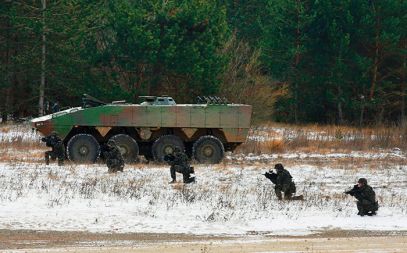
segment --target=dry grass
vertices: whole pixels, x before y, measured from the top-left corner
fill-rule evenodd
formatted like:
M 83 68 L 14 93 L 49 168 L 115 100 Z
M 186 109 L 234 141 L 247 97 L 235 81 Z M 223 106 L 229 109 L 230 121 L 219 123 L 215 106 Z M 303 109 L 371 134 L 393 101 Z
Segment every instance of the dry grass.
M 249 134 L 248 141 L 237 149 L 239 153 L 251 153 L 256 154 L 290 152 L 295 151 L 313 153 L 347 152 L 356 151 L 364 151 L 399 149 L 402 151 L 407 151 L 407 128 L 397 127 L 387 127 L 359 128 L 343 126 L 336 126 L 330 125 L 326 126 L 314 125 L 298 126 L 269 123 L 269 124 L 253 127 Z
M 358 128 L 342 126 L 327 126 L 313 125 L 299 126 L 270 123 L 265 125 L 253 126 L 249 133 L 247 141 L 239 147 L 235 153 L 246 155 L 251 153 L 256 155 L 263 154 L 312 153 L 323 154 L 321 155 L 339 152 L 342 153 L 349 153 L 353 151 L 361 151 L 371 153 L 377 153 L 385 151 L 400 149 L 401 152 L 407 152 L 407 128 L 393 127 Z M 48 149 L 40 140 L 40 135 L 32 132 L 30 127 L 26 125 L 6 125 L 0 127 L 0 160 L 15 162 L 22 161 L 26 162 L 43 163 L 44 152 Z M 224 161 L 215 168 L 224 169 L 230 164 L 230 160 L 224 159 Z M 144 168 L 144 164 L 140 164 L 140 169 Z

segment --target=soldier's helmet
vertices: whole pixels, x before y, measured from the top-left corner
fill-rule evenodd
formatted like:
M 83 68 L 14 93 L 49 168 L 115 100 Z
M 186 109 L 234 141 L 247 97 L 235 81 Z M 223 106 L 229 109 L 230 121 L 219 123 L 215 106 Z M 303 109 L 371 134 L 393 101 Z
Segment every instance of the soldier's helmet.
M 281 163 L 277 163 L 277 165 L 276 163 L 274 167 L 277 171 L 281 170 L 285 169 L 284 168 L 282 164 Z
M 365 178 L 360 178 L 358 181 L 358 183 L 365 185 L 367 185 L 367 179 Z
M 56 131 L 52 131 L 50 135 L 53 136 L 57 136 L 57 132 Z

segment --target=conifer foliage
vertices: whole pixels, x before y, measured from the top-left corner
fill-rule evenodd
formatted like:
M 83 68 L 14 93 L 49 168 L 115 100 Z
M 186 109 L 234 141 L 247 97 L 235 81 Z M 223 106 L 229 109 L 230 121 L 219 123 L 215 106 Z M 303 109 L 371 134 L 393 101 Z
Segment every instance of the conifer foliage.
M 48 105 L 58 101 L 61 107 L 79 105 L 81 94 L 88 93 L 103 100 L 126 99 L 135 103 L 139 95 L 171 95 L 179 102 L 193 102 L 195 95 L 215 95 L 254 105 L 254 115 L 257 120 L 274 120 L 288 122 L 313 122 L 357 125 L 406 122 L 406 109 L 407 1 L 397 0 L 221 0 L 193 0 L 107 1 L 77 0 L 41 1 L 7 0 L 0 4 L 0 111 L 2 122 L 42 114 L 39 102 L 43 96 L 44 113 L 50 110 Z

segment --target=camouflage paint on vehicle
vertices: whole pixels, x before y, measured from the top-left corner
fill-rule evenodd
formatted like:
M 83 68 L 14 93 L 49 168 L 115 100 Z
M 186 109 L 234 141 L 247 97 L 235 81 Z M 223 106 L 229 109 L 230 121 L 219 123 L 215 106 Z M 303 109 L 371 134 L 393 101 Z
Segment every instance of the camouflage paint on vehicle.
M 32 120 L 33 127 L 46 136 L 55 131 L 66 144 L 72 136 L 72 133 L 78 133 L 86 130 L 87 134 L 91 130 L 99 133 L 98 142 L 105 142 L 111 132 L 118 131 L 118 129 L 126 129 L 126 131 L 134 129 L 138 136 L 131 136 L 138 142 L 153 142 L 157 137 L 154 133 L 165 130 L 169 133 L 182 133 L 182 138 L 184 142 L 192 142 L 198 138 L 200 133 L 207 134 L 217 133 L 218 137 L 226 147 L 229 143 L 234 148 L 241 143 L 245 142 L 249 130 L 252 110 L 251 105 L 233 104 L 193 104 L 159 105 L 119 104 L 107 104 L 88 108 L 76 107 L 41 117 Z

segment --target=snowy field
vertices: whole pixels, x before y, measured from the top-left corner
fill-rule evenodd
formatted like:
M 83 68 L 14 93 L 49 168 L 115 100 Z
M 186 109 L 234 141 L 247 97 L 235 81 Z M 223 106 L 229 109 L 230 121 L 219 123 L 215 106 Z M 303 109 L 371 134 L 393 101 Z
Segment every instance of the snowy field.
M 68 163 L 61 168 L 55 165 L 47 166 L 42 164 L 43 155 L 39 140 L 40 136 L 23 127 L 0 131 L 0 229 L 18 229 L 105 232 L 123 233 L 130 232 L 205 234 L 216 235 L 274 234 L 279 235 L 301 235 L 334 229 L 357 230 L 375 230 L 407 231 L 407 158 L 405 153 L 396 147 L 372 152 L 315 153 L 290 152 L 275 154 L 229 154 L 224 163 L 214 166 L 195 165 L 197 183 L 189 185 L 178 184 L 170 185 L 169 167 L 151 164 L 137 164 L 126 166 L 124 172 L 113 175 L 107 173 L 107 168 L 103 164 L 87 165 L 75 165 Z M 294 177 L 298 194 L 303 194 L 306 201 L 277 201 L 271 182 L 261 175 L 276 162 L 283 162 Z M 374 217 L 358 217 L 353 197 L 342 193 L 353 185 L 359 177 L 366 177 L 375 190 L 380 204 L 378 215 Z M 178 175 L 179 182 L 183 176 Z
M 127 167 L 124 172 L 116 175 L 106 174 L 106 167 L 96 165 L 59 167 L 27 164 L 14 164 L 2 163 L 0 171 L 0 229 L 78 230 L 97 232 L 142 232 L 208 234 L 281 234 L 295 235 L 311 233 L 329 229 L 395 230 L 407 230 L 407 165 L 386 168 L 351 170 L 303 165 L 289 168 L 297 184 L 297 191 L 305 196 L 306 201 L 302 202 L 277 201 L 271 183 L 260 174 L 265 171 L 257 167 L 210 167 L 200 166 L 196 168 L 198 180 L 196 184 L 188 185 L 168 185 L 169 177 L 169 169 L 162 167 Z M 369 178 L 370 184 L 375 187 L 381 207 L 376 217 L 360 217 L 356 215 L 356 208 L 353 198 L 344 196 L 343 191 L 361 176 Z

